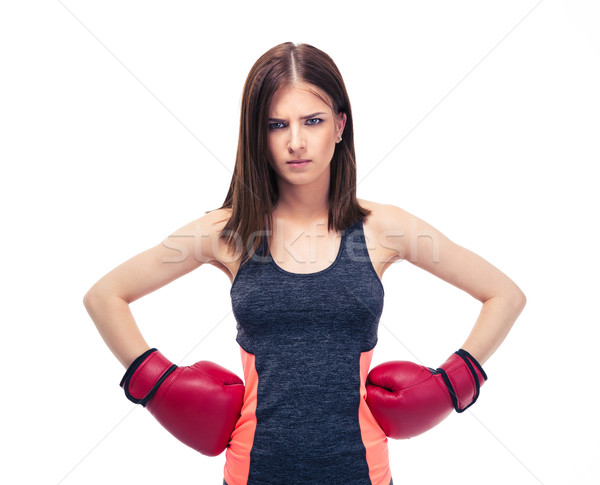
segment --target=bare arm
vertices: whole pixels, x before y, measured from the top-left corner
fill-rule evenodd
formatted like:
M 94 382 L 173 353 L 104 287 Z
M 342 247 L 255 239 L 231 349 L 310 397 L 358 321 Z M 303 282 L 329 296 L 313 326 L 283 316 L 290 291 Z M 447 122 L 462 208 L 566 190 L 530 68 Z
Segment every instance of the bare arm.
M 386 245 L 393 245 L 400 257 L 463 290 L 482 302 L 482 309 L 469 336 L 461 347 L 472 354 L 482 366 L 498 348 L 507 335 L 526 303 L 526 297 L 519 287 L 506 275 L 490 263 L 478 255 L 456 244 L 423 220 L 393 205 L 385 205 L 385 228 L 383 236 L 402 234 L 402 237 L 392 237 L 386 240 Z
M 157 245 L 131 258 L 115 268 L 104 276 L 90 288 L 83 298 L 84 305 L 103 339 L 116 358 L 127 368 L 135 358 L 150 348 L 144 339 L 134 319 L 129 307 L 130 303 L 156 290 L 213 259 L 212 245 L 218 235 L 213 224 L 222 215 L 215 210 L 180 228 Z

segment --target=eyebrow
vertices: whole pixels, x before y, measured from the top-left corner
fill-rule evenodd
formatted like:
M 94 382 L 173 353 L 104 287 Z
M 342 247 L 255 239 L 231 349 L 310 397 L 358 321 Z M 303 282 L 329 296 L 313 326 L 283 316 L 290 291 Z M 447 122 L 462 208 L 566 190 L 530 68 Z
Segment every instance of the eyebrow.
M 318 112 L 305 116 L 304 116 L 299 119 L 309 119 L 315 117 L 319 115 L 323 115 L 327 114 L 323 112 Z M 268 121 L 276 121 L 278 122 L 285 121 L 285 120 L 277 118 L 269 118 Z

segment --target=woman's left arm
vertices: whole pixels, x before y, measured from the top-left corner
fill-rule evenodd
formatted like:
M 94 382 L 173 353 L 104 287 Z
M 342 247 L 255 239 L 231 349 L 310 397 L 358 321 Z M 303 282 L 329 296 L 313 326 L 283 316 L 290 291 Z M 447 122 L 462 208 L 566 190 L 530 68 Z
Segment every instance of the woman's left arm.
M 384 205 L 382 221 L 384 225 L 381 229 L 382 244 L 397 251 L 397 256 L 425 270 L 469 294 L 482 302 L 482 308 L 471 332 L 462 347 L 483 365 L 502 343 L 526 304 L 526 297 L 519 287 L 503 272 L 475 253 L 455 243 L 429 224 L 395 205 Z

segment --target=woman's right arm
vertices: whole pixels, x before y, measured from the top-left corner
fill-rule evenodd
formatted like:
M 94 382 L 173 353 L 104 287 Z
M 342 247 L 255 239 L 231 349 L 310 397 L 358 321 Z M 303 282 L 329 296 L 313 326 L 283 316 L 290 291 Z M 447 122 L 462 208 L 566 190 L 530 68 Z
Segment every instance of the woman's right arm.
M 127 368 L 140 355 L 150 348 L 144 339 L 134 319 L 129 307 L 130 303 L 162 287 L 213 259 L 213 244 L 217 244 L 218 232 L 216 222 L 223 218 L 223 212 L 217 209 L 180 228 L 157 245 L 131 258 L 109 272 L 93 285 L 84 296 L 83 303 L 103 339 L 116 358 Z

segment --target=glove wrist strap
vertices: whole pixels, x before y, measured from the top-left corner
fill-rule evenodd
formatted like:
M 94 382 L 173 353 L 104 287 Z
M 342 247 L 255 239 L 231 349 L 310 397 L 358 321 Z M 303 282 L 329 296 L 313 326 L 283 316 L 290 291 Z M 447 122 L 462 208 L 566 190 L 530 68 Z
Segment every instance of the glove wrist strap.
M 465 350 L 461 348 L 454 353 L 461 357 L 466 362 L 473 374 L 475 380 L 479 382 L 479 378 L 476 373 L 472 366 L 473 364 L 481 374 L 484 380 L 484 381 L 488 379 L 487 375 L 479 363 L 470 353 Z
M 120 385 L 124 390 L 127 398 L 136 404 L 140 404 L 145 407 L 147 402 L 151 399 L 159 387 L 163 382 L 177 367 L 166 359 L 155 347 L 145 352 L 134 360 L 127 370 L 122 379 Z
M 470 353 L 463 349 L 460 349 L 454 353 L 464 362 L 466 369 L 460 372 L 460 376 L 453 376 L 454 379 L 459 379 L 462 381 L 469 378 L 468 372 L 471 376 L 475 387 L 472 400 L 469 404 L 462 408 L 459 407 L 458 396 L 457 392 L 446 370 L 442 368 L 438 368 L 435 372 L 440 373 L 449 392 L 452 402 L 454 408 L 457 413 L 462 413 L 476 402 L 479 396 L 480 390 L 480 386 L 487 379 L 487 375 L 481 366 L 477 361 Z M 451 356 L 447 363 L 453 358 Z M 479 371 L 480 375 L 476 372 Z

